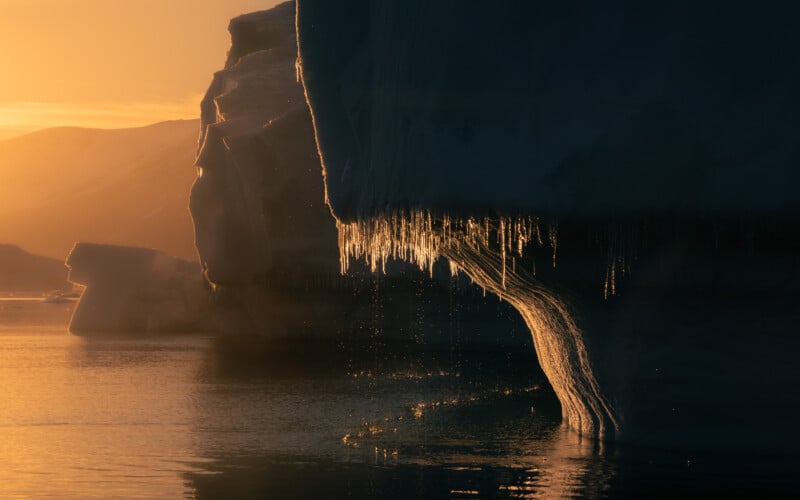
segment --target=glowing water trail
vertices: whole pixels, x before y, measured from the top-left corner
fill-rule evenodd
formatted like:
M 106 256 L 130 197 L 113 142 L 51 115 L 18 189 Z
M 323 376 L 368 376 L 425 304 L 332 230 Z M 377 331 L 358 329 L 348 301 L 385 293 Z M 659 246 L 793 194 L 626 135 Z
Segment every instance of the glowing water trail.
M 589 361 L 582 335 L 567 307 L 558 297 L 527 274 L 522 266 L 516 266 L 516 255 L 522 258 L 526 244 L 532 243 L 542 245 L 540 222 L 537 218 L 455 219 L 448 217 L 434 218 L 429 212 L 416 211 L 406 214 L 398 214 L 350 223 L 338 222 L 341 271 L 347 273 L 351 259 L 363 258 L 374 271 L 385 270 L 386 261 L 391 258 L 400 259 L 414 263 L 432 275 L 434 263 L 442 256 L 448 260 L 452 274 L 462 271 L 476 284 L 496 294 L 519 311 L 531 332 L 538 359 L 561 404 L 564 424 L 582 434 L 601 437 L 620 430 L 618 414 L 602 394 Z M 556 261 L 557 230 L 555 225 L 550 225 L 547 232 L 554 266 Z M 494 244 L 490 238 L 493 232 L 496 237 Z
M 561 403 L 563 422 L 581 434 L 603 436 L 612 431 L 619 432 L 618 419 L 611 407 L 602 395 L 591 367 L 581 333 L 564 303 L 552 293 L 531 279 L 527 279 L 519 272 L 506 270 L 503 287 L 498 286 L 498 278 L 503 272 L 498 268 L 496 252 L 484 250 L 480 253 L 467 246 L 460 245 L 446 250 L 443 254 L 477 284 L 498 295 L 519 311 L 531 332 L 539 363 Z

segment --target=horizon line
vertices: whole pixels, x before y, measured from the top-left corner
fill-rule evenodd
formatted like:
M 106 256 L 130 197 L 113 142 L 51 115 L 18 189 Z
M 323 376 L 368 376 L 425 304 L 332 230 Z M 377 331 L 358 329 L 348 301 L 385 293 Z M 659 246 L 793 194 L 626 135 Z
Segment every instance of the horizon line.
M 118 102 L 105 102 L 85 104 L 71 103 L 24 101 L 8 102 L 0 102 L 0 140 L 11 139 L 46 129 L 59 128 L 76 128 L 110 130 L 144 127 L 168 121 L 185 120 L 195 120 L 200 118 L 200 103 L 203 95 L 197 94 L 180 100 L 162 101 Z

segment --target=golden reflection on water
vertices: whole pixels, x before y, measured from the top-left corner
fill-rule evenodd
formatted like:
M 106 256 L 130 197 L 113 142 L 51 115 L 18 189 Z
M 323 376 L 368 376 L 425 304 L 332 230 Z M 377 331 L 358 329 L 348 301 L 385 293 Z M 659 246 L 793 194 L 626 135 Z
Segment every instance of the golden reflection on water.
M 528 408 L 541 392 L 531 385 L 500 385 L 464 392 L 461 378 L 446 369 L 380 371 L 342 371 L 340 378 L 261 379 L 229 377 L 204 372 L 204 361 L 214 344 L 201 337 L 89 340 L 68 335 L 63 328 L 6 329 L 0 335 L 0 498 L 211 498 L 232 488 L 250 497 L 272 496 L 274 484 L 260 479 L 292 474 L 301 485 L 314 476 L 357 498 L 363 476 L 378 466 L 392 475 L 411 474 L 407 480 L 427 482 L 432 476 L 451 483 L 454 496 L 470 491 L 503 496 L 562 496 L 605 481 L 603 474 L 614 474 L 597 468 L 596 449 Z M 501 486 L 469 486 L 466 476 L 486 477 L 506 468 L 514 471 Z M 289 457 L 288 469 L 273 465 L 275 457 Z M 240 473 L 258 480 L 239 484 Z
M 135 350 L 98 351 L 84 340 L 61 333 L 38 334 L 27 332 L 22 334 L 2 333 L 0 339 L 0 497 L 126 498 L 148 496 L 178 498 L 184 494 L 185 488 L 176 471 L 187 470 L 193 454 L 187 428 L 187 405 L 182 381 L 187 375 L 172 370 L 169 363 L 152 362 L 150 355 Z

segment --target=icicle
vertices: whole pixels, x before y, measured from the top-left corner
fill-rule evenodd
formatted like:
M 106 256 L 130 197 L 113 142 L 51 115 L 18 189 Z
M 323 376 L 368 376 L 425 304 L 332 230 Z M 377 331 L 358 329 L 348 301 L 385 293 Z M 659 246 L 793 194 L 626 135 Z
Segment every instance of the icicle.
M 552 248 L 552 262 L 553 268 L 556 268 L 557 248 L 557 225 L 553 221 L 548 227 L 548 236 L 551 248 Z
M 450 272 L 451 277 L 455 278 L 458 274 L 459 269 L 457 264 L 453 261 L 452 260 L 448 260 Z
M 518 220 L 516 224 L 517 228 L 517 235 L 516 239 L 517 243 L 517 253 L 519 257 L 523 257 L 523 249 L 529 238 L 528 231 L 524 225 L 524 221 Z
M 502 275 L 501 284 L 503 289 L 505 289 L 506 275 L 506 241 L 505 223 L 502 217 L 499 222 L 499 229 L 498 234 L 500 238 L 501 256 Z
M 538 217 L 534 217 L 534 226 L 537 243 L 540 247 L 544 245 L 540 226 L 540 222 Z
M 616 271 L 616 266 L 612 266 L 611 271 L 611 294 L 612 296 L 616 294 L 616 275 L 615 277 Z
M 512 230 L 513 224 L 512 224 L 510 219 L 505 220 L 505 224 L 507 232 L 506 241 L 507 249 L 508 253 L 512 253 L 513 251 L 512 244 L 513 240 L 512 235 Z

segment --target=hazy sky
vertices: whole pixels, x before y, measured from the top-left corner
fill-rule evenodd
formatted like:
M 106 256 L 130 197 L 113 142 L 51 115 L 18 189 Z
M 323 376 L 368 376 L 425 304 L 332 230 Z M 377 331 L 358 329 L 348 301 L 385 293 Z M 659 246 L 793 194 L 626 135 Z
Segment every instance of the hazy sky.
M 0 138 L 15 131 L 62 125 L 71 125 L 108 128 L 141 125 L 174 118 L 195 118 L 199 116 L 198 104 L 214 72 L 222 67 L 229 42 L 227 28 L 230 18 L 243 13 L 266 9 L 281 2 L 277 0 L 0 0 L 0 64 L 3 76 L 0 80 Z

